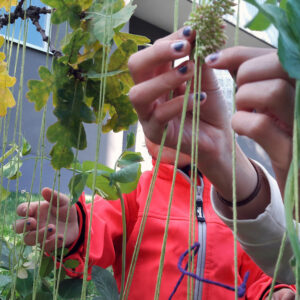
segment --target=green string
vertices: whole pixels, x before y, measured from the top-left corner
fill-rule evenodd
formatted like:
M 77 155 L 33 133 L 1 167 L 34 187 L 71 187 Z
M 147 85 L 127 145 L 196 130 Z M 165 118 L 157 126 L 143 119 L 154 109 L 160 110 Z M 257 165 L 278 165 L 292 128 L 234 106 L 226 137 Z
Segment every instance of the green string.
M 236 142 L 235 133 L 232 129 L 232 189 L 233 211 L 233 225 L 234 247 L 234 276 L 235 296 L 235 300 L 239 299 L 238 298 L 238 268 L 237 233 L 237 206 L 236 183 Z M 235 32 L 234 45 L 237 46 L 239 42 L 239 35 L 240 13 L 240 0 L 238 0 L 237 9 L 237 16 Z M 233 115 L 236 109 L 236 102 L 235 93 L 233 93 L 232 113 Z M 233 91 L 235 91 L 235 83 L 233 83 Z
M 187 111 L 187 107 L 189 96 L 190 89 L 191 85 L 191 81 L 188 81 L 186 88 L 182 113 L 179 132 L 178 139 L 176 157 L 174 165 L 174 169 L 171 189 L 170 194 L 169 203 L 168 207 L 166 223 L 162 246 L 161 255 L 157 280 L 155 291 L 155 295 L 154 299 L 157 300 L 159 299 L 160 287 L 164 261 L 168 231 L 169 222 L 170 218 L 170 214 L 172 202 L 176 176 L 179 156 L 180 152 L 181 144 L 186 113 Z
M 272 284 L 270 290 L 268 298 L 271 299 L 272 299 L 273 293 L 274 293 L 274 289 L 278 275 L 280 264 L 280 263 L 282 259 L 285 247 L 286 239 L 287 241 L 287 236 L 286 232 L 285 232 L 282 238 L 280 247 L 278 257 L 276 262 L 273 276 L 272 280 Z
M 167 127 L 166 127 L 163 133 L 162 139 L 159 150 L 150 185 L 144 210 L 136 242 L 129 270 L 126 284 L 124 292 L 124 298 L 122 299 L 126 300 L 128 297 L 131 285 L 134 272 L 137 260 L 144 231 L 147 219 L 151 201 L 154 189 L 157 176 L 161 159 L 163 148 L 164 146 L 167 133 Z
M 87 280 L 88 270 L 88 266 L 89 254 L 91 235 L 92 219 L 94 207 L 95 189 L 96 184 L 97 166 L 99 159 L 99 155 L 101 138 L 102 126 L 102 122 L 100 121 L 97 127 L 97 139 L 95 157 L 95 165 L 93 177 L 92 190 L 93 191 L 92 196 L 92 200 L 90 212 L 90 219 L 88 231 L 87 246 L 85 260 L 83 280 L 83 284 L 81 296 L 81 299 L 86 299 Z M 102 70 L 101 74 L 106 74 L 108 70 L 109 57 L 109 53 L 110 47 L 108 47 L 108 42 L 107 30 L 105 30 L 105 44 L 103 48 Z M 101 79 L 99 98 L 99 105 L 98 110 L 101 117 L 102 113 L 104 104 L 105 93 L 106 87 L 106 75 L 102 81 Z M 108 25 L 106 20 L 105 23 L 105 29 L 110 29 L 112 25 L 111 19 L 112 15 L 111 6 L 110 11 L 110 21 Z M 107 5 L 108 0 L 106 0 L 104 5 Z M 108 11 L 107 7 L 105 14 L 107 15 Z M 104 19 L 107 20 L 107 18 Z

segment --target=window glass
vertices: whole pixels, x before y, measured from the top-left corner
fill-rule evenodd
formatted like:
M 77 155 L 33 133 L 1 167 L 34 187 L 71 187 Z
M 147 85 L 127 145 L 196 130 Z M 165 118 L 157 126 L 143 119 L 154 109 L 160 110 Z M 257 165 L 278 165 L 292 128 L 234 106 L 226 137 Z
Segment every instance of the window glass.
M 17 43 L 20 38 L 22 44 L 24 40 L 24 22 L 22 19 L 18 19 L 15 23 L 10 25 L 11 26 L 6 26 L 1 29 L 0 34 L 5 36 L 7 33 L 7 36 L 14 39 Z M 46 44 L 42 40 L 41 34 L 37 31 L 35 27 L 29 19 L 28 25 L 27 46 L 43 50 L 47 50 Z M 44 30 L 48 33 L 49 29 L 50 15 L 40 15 L 39 23 Z M 27 7 L 31 5 L 33 6 L 46 7 L 41 1 L 37 0 L 30 0 L 32 1 L 27 0 Z M 7 13 L 3 8 L 0 15 L 7 14 Z M 12 7 L 11 11 L 14 11 L 15 7 Z

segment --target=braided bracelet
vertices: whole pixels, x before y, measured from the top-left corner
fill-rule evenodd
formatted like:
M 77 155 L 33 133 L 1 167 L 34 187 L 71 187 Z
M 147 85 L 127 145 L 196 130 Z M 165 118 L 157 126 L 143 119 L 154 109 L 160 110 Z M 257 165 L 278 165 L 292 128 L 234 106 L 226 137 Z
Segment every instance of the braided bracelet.
M 237 201 L 236 205 L 238 206 L 242 206 L 247 204 L 253 200 L 258 194 L 261 188 L 262 182 L 262 172 L 260 168 L 253 162 L 250 159 L 250 161 L 254 168 L 256 172 L 257 176 L 257 183 L 254 189 L 250 195 L 246 198 L 240 201 Z M 226 205 L 231 207 L 233 206 L 233 202 L 225 199 L 217 192 L 217 195 L 220 200 Z

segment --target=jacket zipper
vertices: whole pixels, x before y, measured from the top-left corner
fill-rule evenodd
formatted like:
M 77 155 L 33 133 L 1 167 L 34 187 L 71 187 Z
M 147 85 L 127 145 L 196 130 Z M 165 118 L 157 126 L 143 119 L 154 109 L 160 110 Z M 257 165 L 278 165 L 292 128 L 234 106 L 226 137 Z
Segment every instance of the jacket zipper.
M 204 183 L 203 178 L 199 175 L 200 180 L 200 184 L 197 188 L 196 197 L 196 215 L 198 226 L 198 241 L 200 245 L 197 256 L 197 265 L 196 272 L 197 276 L 204 278 L 204 273 L 206 253 L 206 222 L 204 214 L 203 205 L 203 197 Z M 194 296 L 194 300 L 201 300 L 203 291 L 203 282 L 196 280 L 195 283 Z M 191 183 L 190 177 L 180 170 L 178 171 Z
M 204 183 L 202 177 L 200 177 L 201 182 L 201 186 L 197 186 L 196 203 L 196 215 L 198 223 L 198 240 L 200 244 L 200 245 L 197 258 L 197 267 L 196 272 L 197 276 L 201 277 L 202 278 L 204 277 L 204 273 L 206 253 L 206 224 L 203 207 L 203 197 Z M 196 280 L 195 285 L 194 300 L 198 300 L 202 299 L 203 287 L 203 282 Z

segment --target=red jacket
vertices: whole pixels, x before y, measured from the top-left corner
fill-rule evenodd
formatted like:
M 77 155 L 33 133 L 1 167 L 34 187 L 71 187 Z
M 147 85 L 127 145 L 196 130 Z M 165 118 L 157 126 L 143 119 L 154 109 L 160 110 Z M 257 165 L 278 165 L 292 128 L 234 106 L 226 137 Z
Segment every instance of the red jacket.
M 160 258 L 173 172 L 173 166 L 161 163 L 155 186 L 143 237 L 130 291 L 129 299 L 153 300 Z M 201 254 L 204 267 L 204 272 L 201 277 L 234 286 L 234 258 L 233 235 L 229 228 L 217 217 L 210 203 L 211 183 L 204 177 L 203 205 L 205 222 L 201 227 L 200 246 L 202 254 L 198 253 L 200 260 Z M 168 299 L 181 274 L 177 267 L 178 259 L 189 246 L 190 182 L 188 177 L 182 172 L 178 171 L 172 204 L 163 272 L 160 293 L 160 300 Z M 121 279 L 121 266 L 122 224 L 120 201 L 109 201 L 96 197 L 94 206 L 89 259 L 89 266 L 98 265 L 104 268 L 113 265 L 115 277 L 119 286 Z M 126 277 L 129 268 L 144 209 L 153 172 L 149 171 L 142 174 L 136 190 L 124 196 L 127 222 Z M 238 284 L 241 284 L 246 272 L 251 271 L 247 284 L 246 296 L 240 299 L 265 299 L 268 290 L 272 280 L 260 270 L 238 244 Z M 83 194 L 78 205 L 81 227 L 85 231 L 84 240 L 73 254 L 69 255 L 66 259 L 76 259 L 80 261 L 80 265 L 74 270 L 68 270 L 69 276 L 82 276 L 91 205 L 86 205 Z M 197 298 L 207 300 L 234 299 L 234 292 L 225 289 L 211 284 L 203 283 L 202 288 L 202 298 Z M 187 280 L 186 275 L 173 299 L 187 299 Z M 196 225 L 196 240 L 198 240 L 198 226 Z M 195 269 L 197 260 L 195 259 Z

